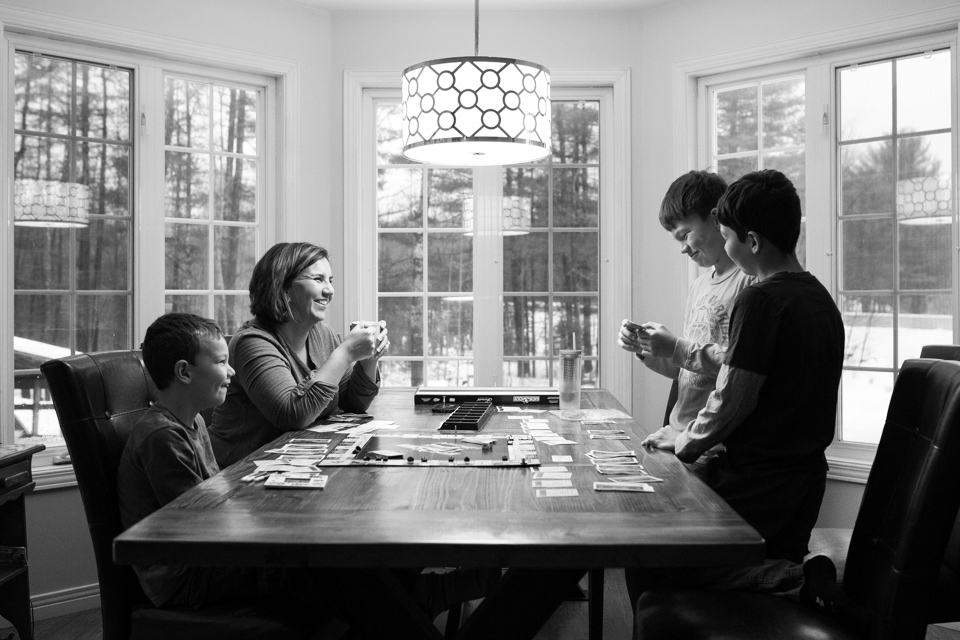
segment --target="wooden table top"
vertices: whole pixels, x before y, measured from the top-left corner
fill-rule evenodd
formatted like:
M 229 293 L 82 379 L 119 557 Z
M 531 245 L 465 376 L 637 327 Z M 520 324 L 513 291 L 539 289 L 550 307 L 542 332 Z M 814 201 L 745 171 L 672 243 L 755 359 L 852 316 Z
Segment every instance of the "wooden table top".
M 571 471 L 578 497 L 536 498 L 530 468 L 398 467 L 322 467 L 330 477 L 325 490 L 272 490 L 239 481 L 254 468 L 252 460 L 277 456 L 258 452 L 211 478 L 120 535 L 114 542 L 114 559 L 121 564 L 179 563 L 188 565 L 389 567 L 462 566 L 567 568 L 578 567 L 753 565 L 763 560 L 764 544 L 759 534 L 669 452 L 643 450 L 639 443 L 648 431 L 632 420 L 618 423 L 632 438 L 628 440 L 591 440 L 579 423 L 546 412 L 552 430 L 580 444 L 555 446 L 537 445 L 543 465 L 551 465 L 551 455 L 573 455 L 574 463 L 561 463 Z M 604 480 L 584 453 L 592 449 L 634 450 L 649 474 L 663 478 L 652 493 L 595 492 L 594 481 Z M 368 411 L 378 419 L 397 421 L 399 433 L 434 433 L 446 416 L 414 405 L 412 392 L 384 390 Z M 591 390 L 583 392 L 583 408 L 623 408 L 607 391 Z M 495 413 L 481 433 L 521 433 L 518 422 Z M 274 444 L 305 434 L 287 433 Z

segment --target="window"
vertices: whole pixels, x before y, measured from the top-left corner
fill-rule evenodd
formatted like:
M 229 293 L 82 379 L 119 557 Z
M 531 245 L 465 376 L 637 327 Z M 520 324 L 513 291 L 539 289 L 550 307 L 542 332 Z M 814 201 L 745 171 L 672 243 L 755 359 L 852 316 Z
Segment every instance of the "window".
M 954 202 L 951 101 L 952 87 L 951 50 L 944 49 L 839 67 L 836 72 L 839 128 L 836 155 L 839 177 L 837 202 L 840 252 L 838 298 L 846 329 L 846 355 L 842 384 L 843 404 L 841 440 L 877 444 L 899 365 L 904 359 L 917 357 L 923 345 L 956 343 L 953 329 L 957 303 L 957 284 L 953 279 L 956 238 Z
M 392 351 L 380 361 L 386 386 L 526 386 L 555 386 L 554 363 L 558 349 L 576 346 L 584 352 L 583 385 L 597 387 L 599 330 L 600 102 L 553 100 L 553 154 L 540 163 L 495 169 L 444 168 L 415 164 L 402 157 L 399 102 L 385 99 L 377 103 L 378 316 L 390 321 Z M 493 292 L 503 305 L 486 304 L 488 298 L 476 292 Z M 484 229 L 493 229 L 497 243 L 487 242 Z
M 61 444 L 58 425 L 39 366 L 44 360 L 76 353 L 129 347 L 132 340 L 132 161 L 134 153 L 131 119 L 133 99 L 131 70 L 18 50 L 14 57 L 15 146 L 13 155 L 14 201 L 14 294 L 15 440 Z
M 267 212 L 272 200 L 269 150 L 272 121 L 268 106 L 276 89 L 273 78 L 191 65 L 33 37 L 5 34 L 11 70 L 5 110 L 14 126 L 8 133 L 13 153 L 3 161 L 13 186 L 12 233 L 0 232 L 12 252 L 9 300 L 12 304 L 12 341 L 0 346 L 0 361 L 5 369 L 4 409 L 2 442 L 43 442 L 54 455 L 64 443 L 39 365 L 47 359 L 85 352 L 136 347 L 150 322 L 165 311 L 184 310 L 215 318 L 229 334 L 249 316 L 246 288 L 251 270 L 267 241 Z
M 805 191 L 805 76 L 788 74 L 775 76 L 729 86 L 711 85 L 710 91 L 711 160 L 708 167 L 730 183 L 746 173 L 763 169 L 775 169 L 784 173 L 795 185 L 800 196 L 802 212 L 806 212 Z M 805 264 L 805 220 L 802 220 L 797 252 L 801 262 Z
M 400 73 L 345 72 L 344 219 L 346 257 L 341 288 L 361 294 L 343 299 L 348 319 L 379 317 L 383 300 L 387 306 L 405 298 L 417 320 L 409 320 L 398 310 L 389 318 L 392 348 L 380 366 L 400 386 L 432 383 L 517 386 L 547 384 L 555 374 L 555 349 L 576 342 L 590 360 L 583 383 L 608 390 L 631 411 L 633 363 L 615 343 L 621 320 L 631 314 L 629 73 L 624 70 L 587 69 L 553 73 L 551 92 L 556 117 L 566 118 L 564 142 L 548 161 L 517 167 L 479 167 L 462 174 L 460 169 L 407 164 L 399 160 L 399 123 L 389 121 L 392 106 L 400 102 Z M 405 236 L 409 266 L 397 261 L 384 269 L 379 250 L 381 235 L 392 242 Z M 407 268 L 419 275 L 403 277 L 408 284 L 421 277 L 427 288 L 400 292 L 380 286 L 383 277 L 392 289 L 400 286 L 394 274 Z M 445 341 L 430 344 L 430 303 L 435 310 L 433 335 Z M 396 226 L 406 216 L 423 216 L 416 226 Z M 425 185 L 448 181 L 431 197 Z M 417 356 L 407 344 L 397 348 L 398 338 L 423 349 Z M 449 382 L 427 378 L 435 373 L 451 376 Z M 441 278 L 429 262 L 439 258 Z M 520 253 L 537 251 L 535 261 Z
M 952 67 L 956 33 L 908 39 L 823 57 L 703 77 L 698 84 L 707 139 L 701 141 L 700 165 L 718 169 L 728 181 L 756 168 L 777 167 L 797 184 L 805 212 L 802 261 L 835 295 L 847 329 L 836 444 L 829 453 L 839 458 L 869 461 L 880 435 L 894 382 L 903 359 L 918 357 L 922 345 L 957 343 L 958 293 L 956 250 L 958 234 L 954 195 L 954 117 L 951 110 L 956 72 Z

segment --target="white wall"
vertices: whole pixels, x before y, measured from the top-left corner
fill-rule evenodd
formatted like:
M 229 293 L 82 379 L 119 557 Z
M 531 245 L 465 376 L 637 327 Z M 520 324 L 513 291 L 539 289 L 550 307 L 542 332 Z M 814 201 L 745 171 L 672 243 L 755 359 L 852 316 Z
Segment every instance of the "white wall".
M 632 73 L 633 257 L 633 317 L 680 327 L 687 263 L 657 223 L 656 215 L 663 192 L 675 176 L 680 159 L 674 156 L 673 124 L 677 109 L 672 96 L 674 65 L 692 59 L 811 36 L 888 17 L 959 3 L 940 0 L 805 0 L 691 0 L 667 4 L 640 12 L 481 12 L 480 54 L 530 59 L 555 69 L 586 67 L 630 68 Z M 473 54 L 473 17 L 471 11 L 445 13 L 355 12 L 329 13 L 279 0 L 8 0 L 0 6 L 17 7 L 178 40 L 207 42 L 295 61 L 299 70 L 301 115 L 296 156 L 301 179 L 295 190 L 298 210 L 291 236 L 323 244 L 331 250 L 334 272 L 343 273 L 342 77 L 344 71 L 396 70 L 427 59 Z M 45 594 L 94 581 L 92 558 L 83 558 L 86 532 L 75 490 L 61 490 L 29 499 L 33 593 Z M 665 381 L 636 366 L 633 403 L 637 418 L 648 423 L 660 420 L 668 387 Z M 830 484 L 821 519 L 821 526 L 852 526 L 862 490 L 858 485 Z M 333 325 L 342 325 L 342 305 L 334 309 Z M 340 290 L 341 300 L 352 292 Z

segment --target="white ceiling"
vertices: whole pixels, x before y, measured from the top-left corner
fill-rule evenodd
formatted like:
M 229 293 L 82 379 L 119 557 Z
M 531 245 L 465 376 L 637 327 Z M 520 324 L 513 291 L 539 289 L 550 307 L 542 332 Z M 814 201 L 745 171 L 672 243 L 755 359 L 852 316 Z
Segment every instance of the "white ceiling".
M 681 0 L 480 0 L 480 11 L 527 11 L 578 10 L 598 11 L 607 10 L 635 10 L 668 3 Z M 367 10 L 408 11 L 437 10 L 444 11 L 474 11 L 474 0 L 291 0 L 297 3 L 331 11 L 363 11 Z

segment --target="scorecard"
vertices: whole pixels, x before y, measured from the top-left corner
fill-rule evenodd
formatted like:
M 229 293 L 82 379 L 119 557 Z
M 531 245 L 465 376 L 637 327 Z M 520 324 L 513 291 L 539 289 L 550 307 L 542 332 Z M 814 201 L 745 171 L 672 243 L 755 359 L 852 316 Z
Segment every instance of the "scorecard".
M 324 466 L 389 466 L 422 467 L 527 467 L 540 465 L 535 444 L 529 435 L 497 434 L 472 435 L 467 434 L 378 434 L 367 434 L 346 437 L 319 463 Z

